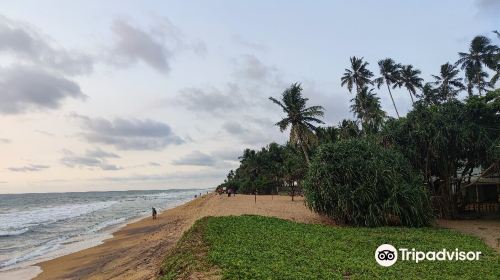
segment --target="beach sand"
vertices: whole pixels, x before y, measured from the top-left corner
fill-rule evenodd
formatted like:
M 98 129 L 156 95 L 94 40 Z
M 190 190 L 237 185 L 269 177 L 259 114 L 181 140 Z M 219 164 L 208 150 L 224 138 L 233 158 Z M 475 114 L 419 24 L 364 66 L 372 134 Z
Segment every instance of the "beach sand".
M 482 239 L 486 244 L 494 249 L 498 252 L 500 252 L 500 220 L 438 220 L 437 225 L 441 227 L 446 228 L 454 229 L 467 234 L 476 236 Z
M 107 240 L 101 245 L 38 264 L 44 271 L 34 279 L 138 279 L 151 280 L 156 278 L 161 263 L 168 250 L 172 248 L 182 235 L 184 231 L 190 228 L 197 219 L 206 216 L 224 216 L 231 215 L 252 214 L 277 217 L 304 223 L 325 223 L 332 224 L 328 220 L 312 212 L 305 207 L 303 198 L 297 196 L 293 202 L 289 196 L 257 196 L 257 203 L 254 202 L 254 196 L 248 195 L 238 195 L 234 197 L 221 196 L 214 194 L 208 194 L 160 214 L 157 220 L 147 218 L 128 225 L 114 233 L 113 238 Z M 438 225 L 459 230 L 480 237 L 490 246 L 498 250 L 497 240 L 500 230 L 500 221 L 438 221 Z
M 113 238 L 107 240 L 101 245 L 38 264 L 44 271 L 36 277 L 37 280 L 48 279 L 155 279 L 164 256 L 175 244 L 179 239 L 184 231 L 190 228 L 197 219 L 206 216 L 217 216 L 251 214 L 271 216 L 307 223 L 328 223 L 328 221 L 307 209 L 304 205 L 303 198 L 297 196 L 293 202 L 289 196 L 257 196 L 257 203 L 254 202 L 254 196 L 238 195 L 231 197 L 208 194 L 182 205 L 159 214 L 157 220 L 147 218 L 128 225 L 113 234 Z

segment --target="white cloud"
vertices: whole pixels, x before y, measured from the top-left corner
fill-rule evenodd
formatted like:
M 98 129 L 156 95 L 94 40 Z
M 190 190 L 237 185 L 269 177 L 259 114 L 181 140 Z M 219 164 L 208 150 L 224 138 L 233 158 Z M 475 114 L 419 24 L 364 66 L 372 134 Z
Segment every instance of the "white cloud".
M 115 19 L 112 24 L 111 29 L 114 36 L 114 42 L 109 54 L 109 61 L 113 64 L 120 66 L 126 66 L 141 62 L 151 67 L 161 73 L 168 73 L 171 69 L 171 61 L 176 54 L 182 51 L 189 50 L 199 54 L 206 54 L 206 45 L 200 40 L 188 41 L 178 27 L 165 18 L 160 18 L 156 17 L 153 25 L 148 28 L 144 28 L 136 26 L 125 20 L 121 19 Z
M 73 115 L 74 118 L 78 119 L 83 130 L 82 135 L 88 142 L 95 143 L 106 144 L 111 145 L 120 150 L 160 150 L 169 145 L 178 145 L 186 142 L 174 133 L 168 124 L 148 119 L 143 120 L 132 118 L 131 119 L 119 118 L 109 120 L 102 118 L 93 118 L 77 115 Z
M 15 167 L 9 167 L 8 170 L 15 172 L 36 172 L 44 170 L 49 168 L 51 166 L 46 165 L 34 164 L 29 164 L 25 166 Z
M 24 66 L 14 66 L 6 68 L 0 69 L 0 113 L 7 114 L 17 114 L 35 110 L 58 109 L 61 105 L 63 100 L 70 98 L 85 99 L 86 97 L 82 92 L 78 84 L 57 74 L 49 72 L 39 68 Z
M 74 168 L 75 167 L 98 168 L 105 170 L 120 170 L 124 168 L 113 164 L 111 164 L 106 160 L 109 158 L 119 158 L 119 156 L 113 153 L 107 152 L 100 149 L 95 149 L 93 150 L 87 150 L 84 155 L 78 155 L 68 150 L 63 151 L 64 156 L 60 160 L 62 164 L 68 167 Z
M 194 151 L 180 158 L 173 161 L 172 162 L 173 165 L 183 165 L 202 166 L 211 166 L 215 165 L 216 161 L 215 160 L 212 156 L 205 154 L 199 151 Z
M 93 58 L 89 55 L 76 51 L 68 50 L 57 45 L 47 36 L 43 34 L 36 28 L 26 23 L 12 20 L 0 15 L 0 54 L 3 53 L 11 54 L 23 62 L 53 70 L 65 75 L 74 75 L 89 74 L 93 69 Z

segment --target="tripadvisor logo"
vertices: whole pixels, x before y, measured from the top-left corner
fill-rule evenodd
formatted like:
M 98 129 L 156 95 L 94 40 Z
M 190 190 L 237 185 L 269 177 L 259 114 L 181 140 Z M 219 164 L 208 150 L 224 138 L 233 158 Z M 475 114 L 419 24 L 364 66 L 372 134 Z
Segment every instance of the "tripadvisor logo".
M 375 259 L 378 264 L 385 267 L 392 266 L 398 260 L 398 256 L 401 261 L 412 261 L 416 263 L 423 261 L 475 261 L 479 260 L 481 253 L 480 251 L 461 251 L 457 248 L 454 250 L 443 249 L 438 251 L 419 251 L 414 248 L 410 249 L 402 248 L 397 249 L 393 246 L 389 244 L 382 244 L 375 250 Z
M 398 256 L 396 248 L 389 244 L 382 244 L 376 249 L 375 254 L 375 259 L 379 265 L 386 267 L 392 266 L 397 260 Z

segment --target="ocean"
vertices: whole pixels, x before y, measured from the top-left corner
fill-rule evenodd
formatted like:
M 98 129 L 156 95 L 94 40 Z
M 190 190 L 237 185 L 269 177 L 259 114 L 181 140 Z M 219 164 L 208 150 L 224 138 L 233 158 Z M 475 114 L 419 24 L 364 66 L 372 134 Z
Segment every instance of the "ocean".
M 36 263 L 100 244 L 103 239 L 110 237 L 111 233 L 120 227 L 134 220 L 151 215 L 151 208 L 155 207 L 159 212 L 174 207 L 190 200 L 200 193 L 206 193 L 208 189 L 174 189 L 172 190 L 91 192 L 18 194 L 0 194 L 0 279 L 4 278 L 17 270 L 23 270 Z

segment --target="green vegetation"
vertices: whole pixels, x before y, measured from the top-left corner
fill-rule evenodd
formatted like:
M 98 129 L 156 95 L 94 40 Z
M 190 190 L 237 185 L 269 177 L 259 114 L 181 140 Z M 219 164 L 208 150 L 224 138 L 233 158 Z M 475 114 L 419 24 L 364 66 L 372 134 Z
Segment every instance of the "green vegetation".
M 311 209 L 357 225 L 384 225 L 388 223 L 387 216 L 406 225 L 425 225 L 433 213 L 448 218 L 460 217 L 469 202 L 466 186 L 470 185 L 474 170 L 500 170 L 500 89 L 495 89 L 500 71 L 500 47 L 495 45 L 486 36 L 477 36 L 471 41 L 468 51 L 458 53 L 458 60 L 454 63 L 447 62 L 440 66 L 439 73 L 426 82 L 421 76 L 421 71 L 410 64 L 403 65 L 388 57 L 378 61 L 378 74 L 376 78 L 363 57 L 351 57 L 349 67 L 340 79 L 341 85 L 346 87 L 348 92 L 355 95 L 351 100 L 351 110 L 357 119 L 353 120 L 344 119 L 335 126 L 318 127 L 324 114 L 322 106 L 310 106 L 300 84 L 295 83 L 283 91 L 280 100 L 270 96 L 271 101 L 279 106 L 286 116 L 275 124 L 283 132 L 290 130 L 289 142 L 284 145 L 272 143 L 260 150 L 246 149 L 240 159 L 240 167 L 230 171 L 225 182 L 218 187 L 232 189 L 240 193 L 273 194 L 287 190 L 292 196 L 303 191 Z M 317 193 L 314 186 L 303 188 L 306 174 L 317 174 L 318 170 L 311 170 L 311 158 L 322 158 L 322 165 L 345 171 L 347 167 L 337 168 L 339 164 L 331 158 L 317 154 L 325 151 L 325 145 L 348 139 L 361 139 L 379 147 L 371 162 L 377 162 L 378 167 L 389 166 L 391 176 L 406 183 L 399 190 L 393 189 L 394 179 L 388 178 L 370 186 L 371 180 L 381 177 L 370 175 L 362 161 L 348 168 L 355 176 L 345 177 L 338 181 L 330 181 L 340 174 L 316 178 L 314 184 L 318 186 L 328 186 L 328 192 L 322 194 L 322 201 L 329 201 L 330 208 L 318 203 Z M 378 200 L 367 213 L 352 219 L 360 213 L 344 213 L 355 209 L 341 204 L 339 197 L 347 198 L 359 191 L 369 191 L 363 186 L 369 186 L 370 194 L 365 197 L 378 197 L 382 194 L 398 196 L 391 198 L 391 212 L 383 200 Z M 406 115 L 401 115 L 393 97 L 398 87 L 409 93 L 413 106 Z M 382 87 L 386 88 L 392 102 L 397 118 L 390 117 L 383 109 L 376 91 Z M 390 168 L 393 163 L 381 149 L 398 150 L 406 159 L 404 166 L 407 170 Z M 420 177 L 428 195 L 423 195 L 415 177 Z M 401 209 L 416 213 L 415 221 L 407 220 L 408 212 Z M 342 218 L 333 213 L 333 209 L 344 209 Z M 396 201 L 407 203 L 402 209 Z M 383 215 L 376 218 L 368 218 L 374 215 Z M 352 189 L 353 185 L 363 188 Z
M 219 188 L 223 187 L 236 189 L 241 193 L 251 194 L 255 193 L 264 194 L 276 194 L 284 190 L 287 190 L 294 194 L 294 187 L 293 183 L 302 178 L 307 170 L 307 167 L 299 151 L 291 146 L 282 146 L 275 143 L 272 143 L 259 151 L 246 149 L 240 159 L 240 167 L 235 171 L 230 171 L 226 180 Z
M 411 167 L 409 163 L 403 155 L 397 151 L 385 148 L 371 141 L 364 139 L 355 139 L 351 140 L 343 140 L 333 144 L 323 144 L 318 148 L 304 182 L 307 205 L 318 213 L 324 214 L 334 219 L 337 223 L 361 226 L 381 226 L 393 224 L 401 224 L 405 226 L 421 226 L 428 225 L 433 217 L 429 202 L 428 191 L 424 188 L 422 179 Z
M 324 122 L 317 117 L 324 117 L 323 107 L 319 106 L 306 107 L 306 102 L 309 100 L 301 95 L 302 89 L 300 85 L 296 83 L 292 85 L 282 93 L 282 100 L 280 101 L 272 97 L 269 98 L 272 102 L 280 106 L 285 114 L 287 116 L 276 124 L 280 129 L 281 132 L 285 131 L 290 126 L 290 143 L 293 145 L 299 145 L 304 154 L 307 164 L 309 164 L 309 159 L 308 152 L 316 137 L 313 131 L 317 128 L 312 124 L 314 123 L 322 124 Z
M 172 251 L 166 256 L 161 268 L 160 274 L 162 275 L 161 280 L 186 279 L 193 275 L 202 276 L 206 279 L 210 279 L 211 275 L 217 275 L 219 271 L 216 266 L 215 266 L 208 261 L 207 256 L 209 249 L 208 243 L 205 240 L 204 234 L 205 234 L 208 218 L 197 220 L 192 228 L 185 232 Z
M 211 217 L 200 220 L 194 226 L 184 237 L 175 250 L 166 258 L 162 271 L 164 279 L 194 279 L 189 277 L 204 272 L 207 266 L 213 271 L 216 266 L 222 279 L 380 279 L 399 279 L 403 276 L 408 279 L 497 279 L 500 272 L 500 257 L 477 238 L 449 230 L 432 228 L 401 228 L 395 227 L 365 228 L 337 227 L 304 224 L 273 218 L 254 216 L 240 216 L 238 217 Z M 380 267 L 375 261 L 374 256 L 375 249 L 382 243 L 388 243 L 400 248 L 415 248 L 422 251 L 441 250 L 445 248 L 449 250 L 482 251 L 482 256 L 479 261 L 424 261 L 417 263 L 399 260 L 389 268 Z M 205 248 L 200 255 L 200 247 Z
M 422 174 L 429 189 L 433 195 L 442 198 L 442 204 L 434 206 L 449 216 L 456 216 L 466 202 L 462 197 L 464 185 L 470 182 L 470 176 L 474 168 L 481 167 L 485 169 L 499 161 L 500 125 L 500 89 L 488 93 L 484 96 L 474 96 L 467 98 L 464 102 L 453 100 L 439 104 L 427 104 L 420 100 L 405 118 L 388 120 L 380 134 L 383 143 L 390 145 L 402 152 L 411 163 L 414 169 Z

